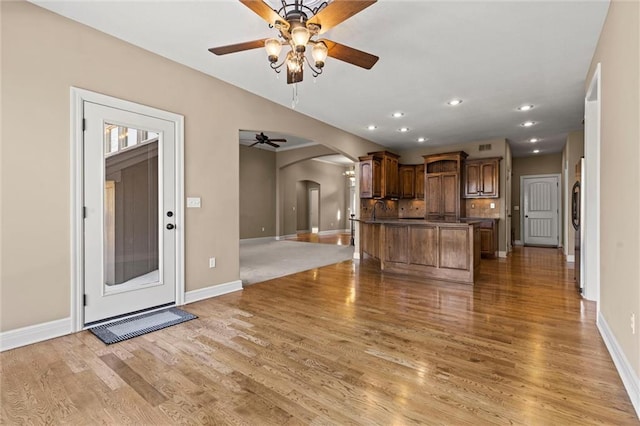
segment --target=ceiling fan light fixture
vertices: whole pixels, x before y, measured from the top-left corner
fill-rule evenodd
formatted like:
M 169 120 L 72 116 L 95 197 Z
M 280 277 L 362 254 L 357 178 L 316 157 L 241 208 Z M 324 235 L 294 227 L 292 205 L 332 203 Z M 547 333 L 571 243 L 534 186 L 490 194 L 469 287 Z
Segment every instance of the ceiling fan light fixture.
M 278 62 L 277 61 L 280 53 L 282 49 L 282 45 L 277 38 L 270 38 L 265 41 L 265 48 L 267 52 L 269 61 L 272 63 Z
M 312 56 L 315 62 L 315 66 L 318 68 L 323 68 L 326 58 L 328 54 L 328 49 L 325 43 L 321 41 L 314 43 L 312 51 Z
M 291 38 L 296 51 L 299 52 L 304 52 L 311 35 L 308 29 L 304 26 L 298 26 L 291 31 Z
M 298 59 L 297 55 L 292 51 L 290 51 L 287 55 L 287 57 L 286 62 L 288 71 L 292 73 L 296 73 L 300 72 L 302 68 L 302 64 Z

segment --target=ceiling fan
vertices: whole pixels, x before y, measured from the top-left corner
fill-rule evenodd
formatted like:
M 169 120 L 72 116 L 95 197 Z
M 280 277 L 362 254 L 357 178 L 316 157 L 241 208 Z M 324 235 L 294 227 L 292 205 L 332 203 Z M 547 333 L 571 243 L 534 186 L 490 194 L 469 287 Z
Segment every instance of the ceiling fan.
M 370 70 L 379 58 L 370 54 L 327 39 L 319 39 L 318 36 L 375 3 L 378 0 L 334 0 L 330 2 L 324 1 L 314 8 L 304 4 L 302 0 L 281 0 L 282 8 L 275 10 L 262 0 L 238 0 L 268 22 L 269 26 L 278 30 L 278 38 L 263 39 L 212 48 L 208 50 L 217 55 L 223 55 L 262 47 L 266 48 L 271 68 L 279 74 L 281 67 L 286 64 L 288 84 L 299 82 L 303 80 L 304 63 L 306 62 L 314 77 L 321 74 L 327 56 Z M 283 45 L 288 45 L 291 49 L 283 60 L 278 64 L 279 55 Z M 306 46 L 311 47 L 314 64 L 305 56 Z M 307 4 L 317 4 L 319 1 L 315 1 Z
M 286 139 L 272 139 L 270 138 L 262 132 L 260 134 L 256 134 L 255 136 L 256 142 L 248 146 L 252 147 L 258 144 L 267 144 L 275 148 L 279 148 L 281 146 L 273 142 L 283 143 L 287 143 Z

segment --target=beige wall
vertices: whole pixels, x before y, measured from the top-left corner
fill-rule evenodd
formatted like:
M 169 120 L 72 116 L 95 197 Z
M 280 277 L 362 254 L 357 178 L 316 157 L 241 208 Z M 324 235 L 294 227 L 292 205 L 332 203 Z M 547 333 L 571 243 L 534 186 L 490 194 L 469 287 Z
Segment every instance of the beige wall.
M 635 371 L 636 377 L 640 376 L 640 265 L 640 169 L 640 39 L 640 2 L 613 0 L 610 7 L 586 80 L 587 90 L 597 65 L 601 63 L 601 163 L 600 248 L 601 258 L 600 313 L 606 321 L 625 356 Z M 636 314 L 636 335 L 631 334 L 630 321 L 631 312 Z
M 239 173 L 240 221 L 240 239 L 249 238 L 272 237 L 276 236 L 276 210 L 275 206 L 276 194 L 276 152 L 253 147 L 251 148 L 241 145 L 239 155 Z
M 299 228 L 297 223 L 298 215 L 298 194 L 297 181 L 309 181 L 320 185 L 320 204 L 319 231 L 342 230 L 347 228 L 346 221 L 348 216 L 347 205 L 345 204 L 348 180 L 343 174 L 347 167 L 312 160 L 305 160 L 280 169 L 280 193 L 282 197 L 281 235 L 293 235 Z M 340 218 L 336 217 L 339 211 Z M 317 185 L 306 185 L 309 187 Z
M 563 221 L 566 232 L 566 239 L 564 243 L 565 250 L 565 254 L 569 256 L 573 256 L 575 251 L 575 231 L 572 224 L 571 217 L 571 203 L 572 189 L 576 179 L 575 168 L 576 164 L 584 154 L 584 131 L 580 130 L 571 132 L 568 134 L 565 146 L 562 153 L 563 157 L 563 181 L 565 184 L 563 189 L 564 199 L 568 202 L 564 204 Z
M 513 168 L 512 173 L 512 197 L 511 201 L 513 214 L 512 219 L 512 227 L 514 231 L 514 240 L 518 240 L 522 242 L 520 226 L 523 212 L 523 208 L 520 197 L 521 195 L 521 184 L 520 177 L 528 175 L 553 174 L 561 174 L 562 168 L 562 153 L 553 153 L 555 154 L 540 155 L 525 157 L 519 157 L 513 158 L 512 165 Z M 514 210 L 514 206 L 519 206 L 519 210 Z M 564 231 L 560 229 L 561 236 Z
M 505 201 L 507 188 L 506 175 L 506 165 L 510 162 L 511 152 L 508 148 L 507 139 L 491 139 L 493 140 L 477 141 L 453 145 L 441 146 L 422 146 L 418 148 L 410 150 L 406 150 L 399 153 L 401 156 L 399 160 L 401 164 L 419 164 L 423 162 L 423 155 L 459 151 L 465 151 L 468 155 L 468 159 L 473 159 L 495 157 L 502 157 L 500 164 L 500 197 L 495 199 L 466 200 L 466 216 L 471 217 L 484 217 L 499 218 L 498 228 L 499 248 L 500 252 L 507 253 L 507 239 L 511 233 L 507 234 L 505 217 L 506 219 L 508 212 Z M 479 151 L 479 145 L 491 144 L 491 150 Z M 491 203 L 495 204 L 494 209 L 490 208 Z
M 70 87 L 74 86 L 185 115 L 185 195 L 202 197 L 202 208 L 185 210 L 186 291 L 239 280 L 239 180 L 238 129 L 259 129 L 303 136 L 353 157 L 382 148 L 378 145 L 273 103 L 191 69 L 23 1 L 0 2 L 1 14 L 2 155 L 1 174 L 2 221 L 0 227 L 2 252 L 0 330 L 5 331 L 68 317 L 70 313 L 71 262 L 70 235 Z M 208 268 L 208 257 L 217 257 L 217 268 Z

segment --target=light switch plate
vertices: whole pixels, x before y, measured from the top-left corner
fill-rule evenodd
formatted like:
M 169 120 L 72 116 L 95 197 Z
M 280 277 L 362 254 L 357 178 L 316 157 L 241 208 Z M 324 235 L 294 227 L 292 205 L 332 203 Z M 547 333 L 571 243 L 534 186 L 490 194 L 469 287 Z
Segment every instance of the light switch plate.
M 200 208 L 201 206 L 201 198 L 199 197 L 188 197 L 187 200 L 187 208 Z
M 516 205 L 517 206 L 513 206 L 513 210 L 515 211 L 519 211 L 520 210 L 520 206 Z

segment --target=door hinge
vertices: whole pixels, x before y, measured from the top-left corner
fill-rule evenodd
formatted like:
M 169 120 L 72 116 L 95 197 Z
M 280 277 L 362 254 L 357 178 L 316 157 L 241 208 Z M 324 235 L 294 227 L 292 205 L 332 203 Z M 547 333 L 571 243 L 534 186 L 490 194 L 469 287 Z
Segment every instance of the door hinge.
M 83 207 L 83 213 L 82 211 L 83 217 L 84 218 L 86 219 L 87 215 L 87 208 L 85 207 Z
M 87 296 L 85 293 L 83 296 L 83 305 L 86 306 L 87 306 Z
M 86 120 L 84 117 L 82 120 L 82 130 L 85 131 L 86 129 Z

